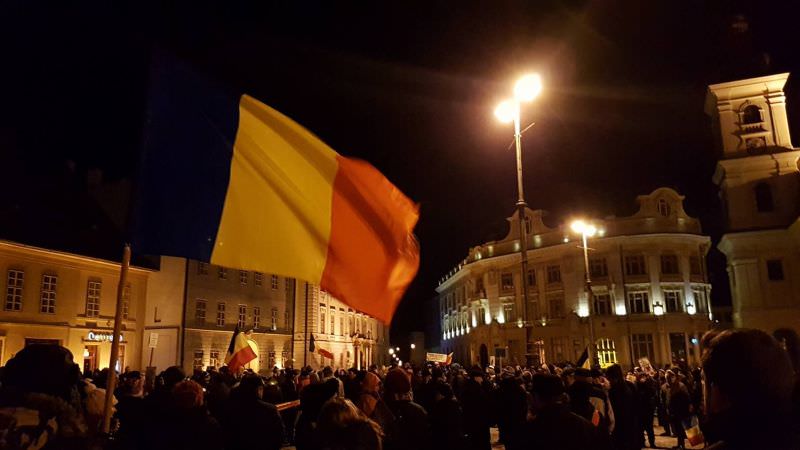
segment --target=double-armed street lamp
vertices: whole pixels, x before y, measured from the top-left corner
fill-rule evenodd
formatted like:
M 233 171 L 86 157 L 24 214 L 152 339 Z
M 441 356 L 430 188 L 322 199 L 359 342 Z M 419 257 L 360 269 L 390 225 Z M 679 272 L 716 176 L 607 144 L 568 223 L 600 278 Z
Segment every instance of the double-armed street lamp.
M 584 260 L 585 278 L 585 287 L 587 298 L 587 308 L 582 315 L 579 307 L 579 316 L 588 318 L 590 337 L 590 344 L 588 353 L 590 366 L 594 365 L 597 361 L 596 345 L 596 341 L 593 324 L 592 315 L 592 310 L 593 296 L 591 286 L 590 267 L 588 255 L 588 238 L 593 237 L 598 231 L 596 226 L 582 220 L 576 220 L 571 223 L 571 229 L 576 233 L 580 234 L 582 238 L 582 244 Z
M 521 103 L 532 101 L 538 96 L 542 88 L 541 77 L 537 74 L 530 74 L 519 79 L 515 85 L 513 91 L 514 95 L 512 99 L 506 100 L 500 103 L 495 110 L 496 117 L 503 123 L 509 123 L 513 121 L 516 154 L 518 198 L 517 202 L 519 221 L 522 288 L 523 292 L 523 313 L 525 329 L 526 353 L 526 358 L 529 365 L 531 364 L 533 345 L 531 337 L 531 324 L 528 317 L 527 254 L 527 236 L 525 211 L 527 206 L 524 198 L 520 117 Z

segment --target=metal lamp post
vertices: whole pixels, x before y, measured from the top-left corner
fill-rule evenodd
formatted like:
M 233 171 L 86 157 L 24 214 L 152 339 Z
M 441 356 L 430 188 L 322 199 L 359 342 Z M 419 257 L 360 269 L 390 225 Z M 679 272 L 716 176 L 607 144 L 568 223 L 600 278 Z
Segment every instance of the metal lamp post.
M 531 325 L 528 315 L 528 289 L 527 276 L 528 272 L 527 255 L 526 209 L 527 205 L 524 198 L 521 137 L 520 114 L 521 102 L 530 102 L 538 96 L 542 88 L 540 76 L 537 74 L 523 76 L 515 85 L 513 99 L 500 102 L 494 113 L 501 122 L 508 123 L 513 121 L 516 153 L 518 200 L 516 204 L 518 209 L 520 242 L 522 291 L 523 295 L 523 313 L 525 329 L 526 359 L 529 366 L 532 362 L 533 343 L 531 337 Z
M 588 238 L 594 236 L 597 232 L 597 228 L 593 225 L 580 220 L 576 220 L 570 225 L 573 231 L 580 234 L 582 238 L 582 244 L 584 260 L 585 278 L 585 286 L 587 298 L 587 316 L 589 325 L 590 339 L 590 345 L 588 354 L 590 366 L 593 366 L 597 361 L 596 339 L 593 325 L 592 310 L 593 296 L 591 286 L 590 268 L 588 254 Z

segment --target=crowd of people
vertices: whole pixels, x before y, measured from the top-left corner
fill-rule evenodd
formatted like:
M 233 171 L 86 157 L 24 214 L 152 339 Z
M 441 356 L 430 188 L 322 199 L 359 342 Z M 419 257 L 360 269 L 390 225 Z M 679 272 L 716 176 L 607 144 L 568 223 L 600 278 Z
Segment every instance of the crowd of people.
M 340 370 L 284 369 L 261 375 L 246 371 L 234 374 L 225 367 L 186 374 L 178 367 L 169 367 L 148 387 L 141 372 L 123 372 L 114 393 L 116 400 L 112 434 L 100 434 L 106 379 L 105 373 L 81 374 L 68 349 L 51 345 L 31 345 L 18 352 L 0 371 L 0 449 L 56 449 L 101 448 L 126 450 L 149 449 L 276 449 L 293 444 L 298 450 L 437 449 L 490 450 L 490 427 L 497 426 L 501 443 L 509 450 L 534 449 L 637 449 L 656 446 L 654 421 L 677 438 L 678 448 L 701 432 L 707 445 L 714 449 L 798 449 L 798 365 L 800 358 L 797 333 L 782 329 L 773 336 L 757 330 L 738 329 L 707 333 L 702 342 L 702 367 L 635 367 L 627 371 L 615 364 L 603 370 L 550 364 L 537 367 L 463 367 L 458 364 Z

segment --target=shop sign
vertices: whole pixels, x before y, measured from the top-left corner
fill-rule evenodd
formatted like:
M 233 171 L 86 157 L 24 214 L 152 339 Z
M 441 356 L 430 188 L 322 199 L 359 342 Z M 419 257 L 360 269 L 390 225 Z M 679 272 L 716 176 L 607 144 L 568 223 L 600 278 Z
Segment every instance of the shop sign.
M 113 333 L 105 332 L 89 331 L 87 338 L 88 341 L 97 342 L 112 342 L 113 337 Z M 120 332 L 120 341 L 123 341 L 123 336 Z

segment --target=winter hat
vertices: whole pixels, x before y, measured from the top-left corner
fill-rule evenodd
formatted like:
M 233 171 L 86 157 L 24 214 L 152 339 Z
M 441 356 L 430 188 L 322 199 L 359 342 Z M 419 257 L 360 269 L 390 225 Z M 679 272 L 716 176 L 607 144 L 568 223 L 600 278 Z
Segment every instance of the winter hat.
M 385 386 L 387 393 L 394 394 L 407 394 L 411 389 L 411 384 L 407 373 L 401 369 L 393 369 L 386 375 Z

